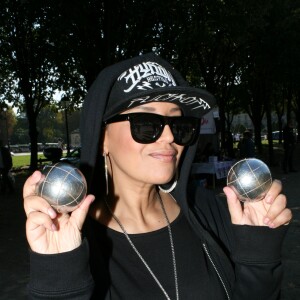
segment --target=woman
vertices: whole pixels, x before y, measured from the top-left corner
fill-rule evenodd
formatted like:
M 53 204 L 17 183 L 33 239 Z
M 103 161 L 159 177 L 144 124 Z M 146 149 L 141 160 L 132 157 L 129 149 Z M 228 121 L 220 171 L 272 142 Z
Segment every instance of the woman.
M 224 187 L 227 200 L 215 197 L 212 192 L 201 189 L 194 191 L 188 189 L 188 177 L 195 154 L 201 116 L 211 109 L 216 101 L 207 91 L 188 87 L 179 73 L 168 63 L 154 54 L 146 54 L 115 64 L 102 71 L 91 88 L 85 100 L 81 123 L 82 152 L 81 168 L 87 179 L 90 193 L 78 208 L 70 214 L 57 214 L 45 200 L 35 195 L 35 186 L 42 176 L 36 171 L 26 182 L 24 188 L 24 206 L 27 217 L 26 232 L 30 248 L 31 266 L 29 292 L 31 299 L 264 299 L 275 299 L 279 298 L 282 273 L 280 251 L 282 240 L 288 226 L 282 226 L 291 220 L 291 212 L 286 207 L 286 198 L 281 193 L 281 182 L 275 181 L 264 200 L 242 206 L 231 188 Z

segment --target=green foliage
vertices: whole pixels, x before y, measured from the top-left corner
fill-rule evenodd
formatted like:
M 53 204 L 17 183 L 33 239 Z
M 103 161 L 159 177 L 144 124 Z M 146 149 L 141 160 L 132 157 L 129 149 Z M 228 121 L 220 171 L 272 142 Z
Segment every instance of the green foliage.
M 7 144 L 9 140 L 10 140 L 15 126 L 17 122 L 15 114 L 13 110 L 8 106 L 4 106 L 2 109 L 0 105 L 0 140 L 4 141 L 5 143 L 6 144 Z
M 4 100 L 12 101 L 27 116 L 27 131 L 17 124 L 15 133 L 21 140 L 28 131 L 32 145 L 36 144 L 38 140 L 60 137 L 64 119 L 63 113 L 52 113 L 53 109 L 60 112 L 63 108 L 63 103 L 54 101 L 53 96 L 59 91 L 64 99 L 70 100 L 69 112 L 79 109 L 87 90 L 101 69 L 119 60 L 150 51 L 155 51 L 173 63 L 193 85 L 207 89 L 216 96 L 220 110 L 222 137 L 225 129 L 229 129 L 233 115 L 242 112 L 247 112 L 254 123 L 257 143 L 260 143 L 261 116 L 274 109 L 280 119 L 284 113 L 288 116 L 296 115 L 300 125 L 299 69 L 300 37 L 299 0 L 268 0 L 264 1 L 248 0 L 243 1 L 233 0 L 167 0 L 163 1 L 79 0 L 52 1 L 46 0 L 1 0 L 0 5 L 0 107 Z M 33 146 L 32 164 L 36 164 L 36 150 Z M 272 130 L 272 121 L 267 126 Z

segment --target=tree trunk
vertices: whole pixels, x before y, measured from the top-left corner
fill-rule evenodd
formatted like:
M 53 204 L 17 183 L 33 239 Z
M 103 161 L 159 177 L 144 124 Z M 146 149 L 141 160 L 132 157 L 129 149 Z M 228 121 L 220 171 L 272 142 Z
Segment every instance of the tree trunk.
M 31 158 L 30 159 L 30 170 L 33 171 L 37 169 L 37 151 L 38 153 L 37 145 L 38 139 L 37 122 L 37 118 L 32 106 L 28 104 L 31 101 L 26 101 L 26 112 L 29 125 L 29 129 L 30 145 Z
M 220 100 L 222 101 L 219 101 L 219 106 L 218 104 L 219 112 L 220 125 L 221 141 L 221 149 L 224 149 L 225 139 L 225 121 L 226 117 L 225 116 L 225 112 L 224 101 Z
M 266 111 L 267 125 L 268 147 L 268 155 L 269 153 L 268 162 L 270 166 L 273 166 L 274 164 L 274 155 L 273 146 L 272 129 L 272 119 L 270 107 L 268 98 L 267 100 L 266 98 Z

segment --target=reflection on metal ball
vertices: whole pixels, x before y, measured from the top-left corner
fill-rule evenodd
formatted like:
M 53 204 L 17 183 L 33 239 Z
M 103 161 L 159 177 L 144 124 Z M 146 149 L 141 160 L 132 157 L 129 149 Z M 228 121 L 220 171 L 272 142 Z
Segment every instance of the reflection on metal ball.
M 248 158 L 241 160 L 234 164 L 229 171 L 227 177 L 227 185 L 233 188 L 238 197 L 240 201 L 244 202 L 248 201 L 250 202 L 259 201 L 263 199 L 266 195 L 272 184 L 272 178 L 271 173 L 268 167 L 265 163 L 258 159 L 252 158 Z
M 73 211 L 80 203 L 84 199 L 86 195 L 87 190 L 87 186 L 85 178 L 81 171 L 73 166 L 69 164 L 65 163 L 57 163 L 53 165 L 46 165 L 42 171 L 43 176 L 41 180 L 38 184 L 36 190 L 37 194 L 41 197 L 47 200 L 54 209 L 60 213 L 64 213 Z

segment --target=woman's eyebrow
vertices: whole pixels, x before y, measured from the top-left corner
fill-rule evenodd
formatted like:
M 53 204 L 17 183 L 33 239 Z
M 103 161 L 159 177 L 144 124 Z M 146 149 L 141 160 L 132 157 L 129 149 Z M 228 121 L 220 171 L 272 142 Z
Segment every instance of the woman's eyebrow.
M 157 109 L 153 107 L 141 106 L 139 107 L 134 108 L 136 109 L 149 112 L 155 112 Z M 178 107 L 174 107 L 170 109 L 170 112 L 175 112 L 180 111 L 182 110 Z

